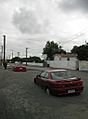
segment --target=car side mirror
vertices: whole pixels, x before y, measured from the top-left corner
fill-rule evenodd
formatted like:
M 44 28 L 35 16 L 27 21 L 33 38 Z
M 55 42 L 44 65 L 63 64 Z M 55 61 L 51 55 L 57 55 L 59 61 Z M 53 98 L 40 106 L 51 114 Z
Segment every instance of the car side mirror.
M 36 78 L 40 77 L 40 75 L 37 75 Z

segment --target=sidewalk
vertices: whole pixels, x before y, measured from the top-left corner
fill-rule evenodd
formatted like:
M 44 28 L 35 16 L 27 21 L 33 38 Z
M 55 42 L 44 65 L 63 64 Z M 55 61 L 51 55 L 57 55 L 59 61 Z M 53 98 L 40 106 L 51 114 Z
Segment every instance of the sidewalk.
M 47 69 L 47 67 L 34 66 L 26 66 L 27 70 L 38 70 L 39 71 Z
M 35 70 L 39 71 L 47 69 L 47 67 L 37 66 L 33 66 L 29 65 L 25 66 L 27 65 L 18 65 L 12 64 L 8 64 L 7 69 L 13 69 L 13 66 L 23 66 L 27 68 L 27 70 Z M 2 66 L 0 66 L 0 69 L 4 69 L 4 67 Z

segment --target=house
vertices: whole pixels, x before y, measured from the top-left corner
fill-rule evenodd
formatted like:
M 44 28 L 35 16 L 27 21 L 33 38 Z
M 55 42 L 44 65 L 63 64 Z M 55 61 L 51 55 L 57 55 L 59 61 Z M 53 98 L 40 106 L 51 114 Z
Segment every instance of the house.
M 79 61 L 79 70 L 82 71 L 88 71 L 88 61 Z
M 57 68 L 63 68 L 68 69 L 77 70 L 79 67 L 79 63 L 77 58 L 77 54 L 65 53 L 67 54 L 58 54 L 54 55 L 54 60 L 52 61 L 47 61 L 47 63 L 48 63 L 50 67 Z

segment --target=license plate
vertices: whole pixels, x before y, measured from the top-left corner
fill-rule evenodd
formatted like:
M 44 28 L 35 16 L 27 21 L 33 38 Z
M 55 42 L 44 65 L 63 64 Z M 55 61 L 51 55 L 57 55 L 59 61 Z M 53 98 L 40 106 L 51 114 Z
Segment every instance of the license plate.
M 68 90 L 68 93 L 75 93 L 75 90 Z

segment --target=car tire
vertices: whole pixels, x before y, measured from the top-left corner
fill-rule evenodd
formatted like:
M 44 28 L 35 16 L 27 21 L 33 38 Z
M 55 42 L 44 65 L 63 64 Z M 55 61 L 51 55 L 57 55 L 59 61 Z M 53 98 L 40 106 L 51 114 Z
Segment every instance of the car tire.
M 34 79 L 34 83 L 36 84 L 36 79 Z
M 51 93 L 50 89 L 48 88 L 45 89 L 47 95 L 49 96 Z

